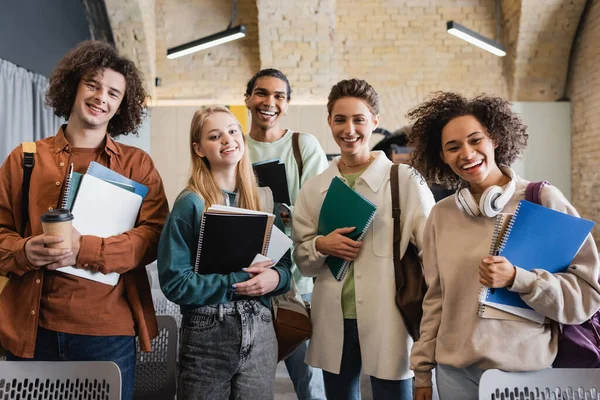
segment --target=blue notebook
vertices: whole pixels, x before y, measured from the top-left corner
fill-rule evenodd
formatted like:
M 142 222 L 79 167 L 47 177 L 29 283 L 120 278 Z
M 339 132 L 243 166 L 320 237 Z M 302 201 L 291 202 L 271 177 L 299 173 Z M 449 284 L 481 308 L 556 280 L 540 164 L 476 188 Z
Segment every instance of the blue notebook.
M 594 222 L 563 213 L 525 200 L 521 200 L 500 243 L 498 254 L 505 257 L 514 265 L 529 271 L 536 269 L 544 269 L 551 273 L 565 272 L 594 226 Z M 518 293 L 512 292 L 505 288 L 493 289 L 487 289 L 484 294 L 485 298 L 480 299 L 482 303 L 498 308 L 537 322 L 543 322 L 544 317 L 533 310 L 523 301 Z
M 326 235 L 339 228 L 348 227 L 356 227 L 354 231 L 346 235 L 356 241 L 361 241 L 371 225 L 376 213 L 376 206 L 370 201 L 344 183 L 340 178 L 334 177 L 329 187 L 321 208 L 318 224 L 318 235 Z M 326 262 L 334 277 L 339 281 L 343 280 L 349 267 L 350 262 L 344 260 L 333 256 L 328 256 Z
M 108 181 L 112 183 L 117 182 L 130 185 L 134 187 L 134 192 L 142 197 L 144 200 L 148 192 L 148 188 L 144 185 L 128 178 L 94 161 L 92 161 L 87 169 L 86 173 L 96 177 L 103 180 Z

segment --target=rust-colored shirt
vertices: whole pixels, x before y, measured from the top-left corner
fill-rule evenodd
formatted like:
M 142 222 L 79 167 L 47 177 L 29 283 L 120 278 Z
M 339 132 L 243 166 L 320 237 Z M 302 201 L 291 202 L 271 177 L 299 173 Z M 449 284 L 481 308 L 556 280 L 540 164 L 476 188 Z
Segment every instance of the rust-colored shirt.
M 133 317 L 126 298 L 123 280 L 119 279 L 118 283 L 114 287 L 58 271 L 45 270 L 39 314 L 39 326 L 53 331 L 90 335 L 103 336 L 122 335 L 131 336 L 135 334 Z M 109 160 L 103 146 L 96 148 L 76 148 L 72 146 L 69 150 L 70 156 L 68 164 L 73 163 L 75 172 L 84 173 L 92 160 L 106 166 Z
M 56 207 L 67 171 L 70 154 L 69 145 L 61 127 L 56 136 L 37 141 L 37 152 L 31 180 L 29 212 L 29 221 L 23 238 L 17 232 L 21 224 L 21 216 L 23 168 L 23 154 L 20 146 L 9 155 L 0 169 L 0 274 L 9 274 L 9 281 L 0 295 L 0 344 L 16 356 L 30 358 L 34 355 L 45 269 L 37 269 L 27 261 L 24 250 L 25 244 L 30 237 L 42 234 L 41 215 L 51 207 Z M 161 230 L 168 212 L 168 206 L 161 179 L 150 157 L 140 149 L 115 142 L 107 135 L 104 150 L 109 168 L 147 186 L 149 191 L 142 204 L 135 228 L 122 234 L 105 238 L 88 235 L 82 235 L 76 266 L 106 273 L 119 272 L 143 352 L 150 351 L 150 340 L 157 335 L 157 327 L 149 284 L 144 266 L 156 259 L 156 250 Z

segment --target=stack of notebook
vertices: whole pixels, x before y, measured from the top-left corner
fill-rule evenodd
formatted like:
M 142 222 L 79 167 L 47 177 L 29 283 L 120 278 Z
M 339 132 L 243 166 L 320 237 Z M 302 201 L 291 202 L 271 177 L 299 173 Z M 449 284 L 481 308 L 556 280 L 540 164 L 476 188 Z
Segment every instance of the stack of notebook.
M 91 162 L 85 174 L 81 174 L 74 172 L 70 173 L 66 183 L 62 201 L 62 207 L 70 209 L 74 217 L 73 226 L 82 235 L 92 235 L 104 238 L 120 234 L 134 228 L 142 202 L 148 192 L 147 187 L 95 162 Z M 59 271 L 113 286 L 117 284 L 120 275 L 116 273 L 104 274 L 69 266 L 57 269 Z
M 556 211 L 521 199 L 513 216 L 505 214 L 499 214 L 496 218 L 492 244 L 490 250 L 490 255 L 498 255 L 506 257 L 513 265 L 529 271 L 536 269 L 544 269 L 551 273 L 565 272 L 592 229 L 594 222 Z M 479 307 L 478 314 L 482 317 L 487 318 L 521 320 L 527 320 L 543 323 L 545 317 L 531 308 L 523 301 L 518 293 L 510 291 L 506 288 L 494 289 L 482 287 L 479 296 Z
M 376 206 L 370 201 L 348 186 L 339 177 L 334 177 L 331 183 L 322 205 L 318 223 L 318 234 L 324 236 L 339 228 L 350 227 L 355 227 L 354 231 L 346 235 L 350 238 L 356 241 L 362 241 L 372 222 L 376 213 Z M 328 256 L 326 262 L 334 277 L 339 281 L 343 280 L 347 272 L 350 262 L 333 256 Z
M 238 271 L 253 264 L 257 255 L 264 256 L 263 260 L 272 260 L 276 262 L 289 250 L 292 242 L 285 234 L 274 225 L 275 215 L 263 212 L 233 207 L 216 205 L 208 208 L 202 218 L 194 269 L 196 273 L 207 274 L 215 273 L 226 274 Z

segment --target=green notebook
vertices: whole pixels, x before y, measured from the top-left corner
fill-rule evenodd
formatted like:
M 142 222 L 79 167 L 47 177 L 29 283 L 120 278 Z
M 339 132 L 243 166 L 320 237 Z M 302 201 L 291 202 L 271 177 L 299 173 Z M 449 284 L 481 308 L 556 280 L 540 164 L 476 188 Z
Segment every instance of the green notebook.
M 339 228 L 348 227 L 355 227 L 356 229 L 346 236 L 357 241 L 361 241 L 369 228 L 376 214 L 376 206 L 370 201 L 345 184 L 339 177 L 334 177 L 330 185 L 322 206 L 319 217 L 318 230 L 318 235 L 326 235 Z M 340 281 L 344 279 L 350 262 L 344 260 L 333 256 L 329 256 L 326 261 L 328 266 L 336 279 Z

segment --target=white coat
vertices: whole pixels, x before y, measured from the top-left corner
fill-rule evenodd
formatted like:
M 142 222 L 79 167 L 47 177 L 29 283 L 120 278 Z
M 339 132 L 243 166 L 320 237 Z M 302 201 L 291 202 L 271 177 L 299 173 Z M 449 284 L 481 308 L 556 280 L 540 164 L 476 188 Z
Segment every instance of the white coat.
M 395 290 L 394 269 L 392 257 L 393 225 L 389 176 L 392 164 L 381 151 L 371 153 L 376 158 L 356 181 L 354 189 L 377 206 L 376 216 L 364 239 L 364 244 L 354 263 L 355 290 L 358 332 L 364 373 L 381 379 L 398 380 L 411 378 L 414 374 L 409 368 L 409 355 L 412 342 L 395 303 Z M 326 256 L 317 251 L 315 247 L 320 210 L 331 181 L 335 176 L 341 177 L 338 167 L 339 156 L 331 162 L 329 168 L 303 185 L 296 203 L 293 222 L 294 258 L 303 276 L 317 276 L 312 299 L 312 312 L 313 333 L 306 358 L 308 364 L 336 374 L 340 371 L 344 335 L 341 296 L 343 281 L 337 281 L 326 265 Z M 405 165 L 399 165 L 399 181 L 401 216 L 401 257 L 406 250 L 409 240 L 421 251 L 423 244 L 423 233 L 426 220 L 435 202 L 431 192 L 419 173 Z

